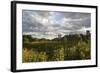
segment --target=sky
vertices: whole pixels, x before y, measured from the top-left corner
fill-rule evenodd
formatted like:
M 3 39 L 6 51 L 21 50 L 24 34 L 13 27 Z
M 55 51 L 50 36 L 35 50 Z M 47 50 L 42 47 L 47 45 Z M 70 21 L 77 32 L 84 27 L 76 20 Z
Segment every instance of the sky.
M 84 33 L 86 29 L 87 30 L 90 30 L 91 24 L 91 15 L 90 13 L 86 13 L 72 12 L 65 12 L 55 11 L 57 12 L 53 11 L 44 11 L 28 10 L 22 10 L 22 29 L 23 35 L 32 35 L 32 37 L 38 38 L 42 38 L 51 39 L 55 38 L 59 35 L 57 34 L 61 34 L 62 36 L 70 34 L 73 32 L 75 33 L 78 32 Z

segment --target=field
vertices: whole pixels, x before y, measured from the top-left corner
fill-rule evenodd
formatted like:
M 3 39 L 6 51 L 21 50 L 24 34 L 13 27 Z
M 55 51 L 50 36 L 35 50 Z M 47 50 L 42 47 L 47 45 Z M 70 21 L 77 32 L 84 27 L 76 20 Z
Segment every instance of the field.
M 52 39 L 53 40 L 43 38 L 39 39 L 38 38 L 34 38 L 30 35 L 23 35 L 23 41 L 22 56 L 22 61 L 23 63 L 32 62 L 40 62 L 55 61 L 60 61 L 75 60 L 84 60 L 91 59 L 91 34 L 89 33 L 85 34 L 79 34 L 65 35 L 65 36 Z

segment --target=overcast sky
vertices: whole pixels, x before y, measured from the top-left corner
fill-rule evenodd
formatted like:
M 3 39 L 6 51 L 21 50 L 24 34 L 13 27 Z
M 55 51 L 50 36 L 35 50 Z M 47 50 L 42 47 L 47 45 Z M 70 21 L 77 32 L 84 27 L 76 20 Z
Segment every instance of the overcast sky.
M 78 13 L 74 12 L 61 12 L 45 11 L 41 11 L 27 10 L 23 10 L 22 13 L 22 31 L 24 35 L 32 35 L 34 37 L 39 38 L 43 38 L 52 39 L 56 37 L 57 37 L 58 34 L 61 34 L 63 36 L 69 34 L 71 33 L 69 32 L 75 32 L 79 31 L 84 32 L 84 30 L 89 29 L 90 29 L 91 23 L 91 14 L 89 13 L 80 13 L 76 12 Z

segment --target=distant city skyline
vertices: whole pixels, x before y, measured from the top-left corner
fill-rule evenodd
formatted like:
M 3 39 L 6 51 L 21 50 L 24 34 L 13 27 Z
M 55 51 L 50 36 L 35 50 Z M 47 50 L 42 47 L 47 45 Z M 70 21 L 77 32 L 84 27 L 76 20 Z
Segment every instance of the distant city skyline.
M 43 11 L 27 10 L 23 10 L 22 13 L 22 29 L 23 35 L 32 35 L 33 37 L 40 38 L 52 39 L 57 37 L 58 34 L 61 34 L 62 36 L 70 34 L 71 32 L 80 33 L 85 33 L 86 30 L 90 30 L 88 31 L 92 30 L 90 29 L 91 25 L 91 15 L 90 13 L 86 13 L 72 12 L 61 12 L 47 11 Z

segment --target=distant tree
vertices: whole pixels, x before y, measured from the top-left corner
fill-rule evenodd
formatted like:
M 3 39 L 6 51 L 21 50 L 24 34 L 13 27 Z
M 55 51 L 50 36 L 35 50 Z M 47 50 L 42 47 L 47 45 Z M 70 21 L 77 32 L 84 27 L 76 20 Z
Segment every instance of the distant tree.
M 23 41 L 30 41 L 28 42 L 32 41 L 32 36 L 30 35 L 23 35 Z
M 58 34 L 58 38 L 61 39 L 61 34 Z

